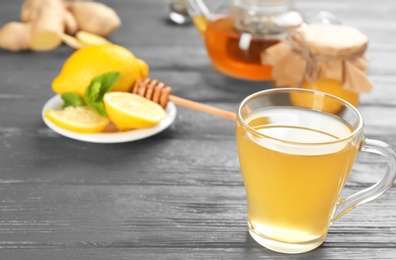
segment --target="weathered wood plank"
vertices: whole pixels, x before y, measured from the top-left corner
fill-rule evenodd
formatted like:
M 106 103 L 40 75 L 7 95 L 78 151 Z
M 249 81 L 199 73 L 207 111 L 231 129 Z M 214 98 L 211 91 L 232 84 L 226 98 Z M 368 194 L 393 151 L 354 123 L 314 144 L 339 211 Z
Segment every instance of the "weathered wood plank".
M 80 260 L 86 257 L 85 250 L 94 251 L 121 257 L 128 252 L 136 257 L 141 254 L 146 255 L 149 250 L 154 250 L 153 258 L 161 259 L 160 252 L 171 252 L 186 256 L 190 252 L 195 252 L 199 257 L 216 257 L 220 254 L 227 258 L 236 259 L 246 254 L 265 259 L 284 258 L 285 256 L 260 248 L 249 236 L 246 231 L 244 191 L 242 187 L 190 187 L 170 186 L 90 185 L 36 185 L 13 184 L 0 186 L 0 194 L 3 199 L 0 211 L 2 218 L 0 225 L 0 248 L 3 256 L 23 256 L 26 251 L 31 256 L 47 256 L 55 252 L 71 253 Z M 303 255 L 307 257 L 326 257 L 326 259 L 339 259 L 338 251 L 348 255 L 353 253 L 357 257 L 362 255 L 358 251 L 370 249 L 374 252 L 382 252 L 381 259 L 389 259 L 396 245 L 395 212 L 395 202 L 389 198 L 395 196 L 395 188 L 382 199 L 388 203 L 373 202 L 356 209 L 342 218 L 331 227 L 326 242 L 319 250 Z M 168 192 L 177 188 L 177 194 Z M 156 253 L 155 249 L 163 249 Z

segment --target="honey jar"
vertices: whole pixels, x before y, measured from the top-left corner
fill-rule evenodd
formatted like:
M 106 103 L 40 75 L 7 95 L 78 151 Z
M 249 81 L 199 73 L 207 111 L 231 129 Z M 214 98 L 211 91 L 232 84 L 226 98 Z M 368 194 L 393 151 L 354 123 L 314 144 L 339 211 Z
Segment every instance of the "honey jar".
M 354 106 L 358 106 L 360 94 L 370 92 L 372 87 L 371 83 L 367 77 L 367 68 L 369 63 L 365 53 L 368 42 L 368 37 L 355 28 L 344 25 L 338 25 L 310 24 L 295 30 L 289 34 L 286 40 L 271 47 L 262 53 L 262 63 L 272 65 L 272 76 L 276 87 L 298 87 L 308 89 L 312 89 L 334 95 L 349 102 Z M 331 111 L 337 108 L 331 108 L 331 104 L 322 104 L 328 106 L 326 110 Z M 307 100 L 301 100 L 298 102 L 312 102 Z

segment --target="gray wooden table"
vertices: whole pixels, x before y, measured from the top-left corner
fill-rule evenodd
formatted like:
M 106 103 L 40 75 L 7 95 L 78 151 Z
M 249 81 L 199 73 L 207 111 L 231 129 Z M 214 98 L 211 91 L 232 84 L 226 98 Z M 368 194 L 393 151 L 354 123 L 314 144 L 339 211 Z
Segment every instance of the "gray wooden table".
M 273 252 L 259 246 L 247 233 L 245 194 L 238 163 L 233 122 L 179 107 L 176 121 L 169 129 L 153 137 L 138 141 L 119 144 L 96 144 L 77 141 L 58 135 L 45 126 L 40 113 L 45 102 L 54 95 L 50 87 L 51 82 L 72 50 L 64 45 L 55 51 L 44 53 L 11 53 L 0 50 L 0 259 L 255 259 L 396 259 L 396 187 L 379 199 L 355 209 L 331 226 L 326 242 L 319 248 L 309 253 L 291 256 Z M 271 87 L 268 83 L 250 83 L 224 77 L 212 69 L 199 35 L 192 26 L 175 26 L 167 22 L 165 1 L 145 0 L 106 0 L 121 16 L 124 25 L 112 36 L 113 42 L 125 46 L 150 64 L 150 76 L 171 85 L 176 95 L 234 111 L 241 100 L 250 93 Z M 371 62 L 369 76 L 374 84 L 373 92 L 362 96 L 359 108 L 365 119 L 365 136 L 385 141 L 396 147 L 396 0 L 363 1 L 353 0 L 297 0 L 295 5 L 309 15 L 321 10 L 333 11 L 345 24 L 355 26 L 370 37 L 368 52 Z M 364 188 L 377 181 L 386 167 L 380 158 L 360 154 L 346 188 L 348 194 Z M 18 20 L 21 0 L 0 0 L 0 25 L 12 20 Z

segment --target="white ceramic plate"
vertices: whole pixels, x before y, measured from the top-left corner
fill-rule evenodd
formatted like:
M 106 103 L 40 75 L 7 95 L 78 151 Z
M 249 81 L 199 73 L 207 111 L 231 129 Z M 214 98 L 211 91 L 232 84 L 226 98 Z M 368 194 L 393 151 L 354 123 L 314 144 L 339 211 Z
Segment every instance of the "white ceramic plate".
M 78 133 L 61 128 L 54 124 L 44 116 L 47 109 L 60 110 L 63 104 L 63 100 L 61 99 L 60 95 L 56 95 L 47 101 L 44 106 L 42 110 L 42 116 L 43 120 L 48 127 L 59 134 L 72 139 L 88 142 L 99 143 L 117 143 L 128 142 L 143 139 L 154 135 L 164 130 L 171 125 L 174 121 L 176 117 L 177 111 L 176 107 L 173 103 L 169 102 L 166 109 L 167 114 L 166 118 L 156 125 L 152 127 L 148 128 L 132 130 L 123 132 L 117 131 L 113 132 L 109 132 L 90 134 Z

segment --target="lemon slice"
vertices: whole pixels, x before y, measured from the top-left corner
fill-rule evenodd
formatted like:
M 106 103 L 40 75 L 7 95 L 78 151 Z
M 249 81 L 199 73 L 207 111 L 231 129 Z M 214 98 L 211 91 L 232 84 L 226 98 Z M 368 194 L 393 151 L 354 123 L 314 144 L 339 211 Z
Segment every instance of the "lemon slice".
M 53 123 L 61 128 L 76 132 L 83 133 L 95 133 L 102 132 L 109 125 L 110 121 L 107 117 L 103 117 L 101 116 L 93 110 L 87 107 L 67 107 L 62 110 L 56 110 L 48 109 L 45 114 L 45 117 Z
M 105 105 L 106 111 L 110 119 L 118 129 L 122 131 L 137 128 L 147 128 L 155 125 L 166 117 L 166 112 L 161 106 L 149 100 L 138 95 L 126 92 L 110 92 L 105 95 L 103 100 Z

